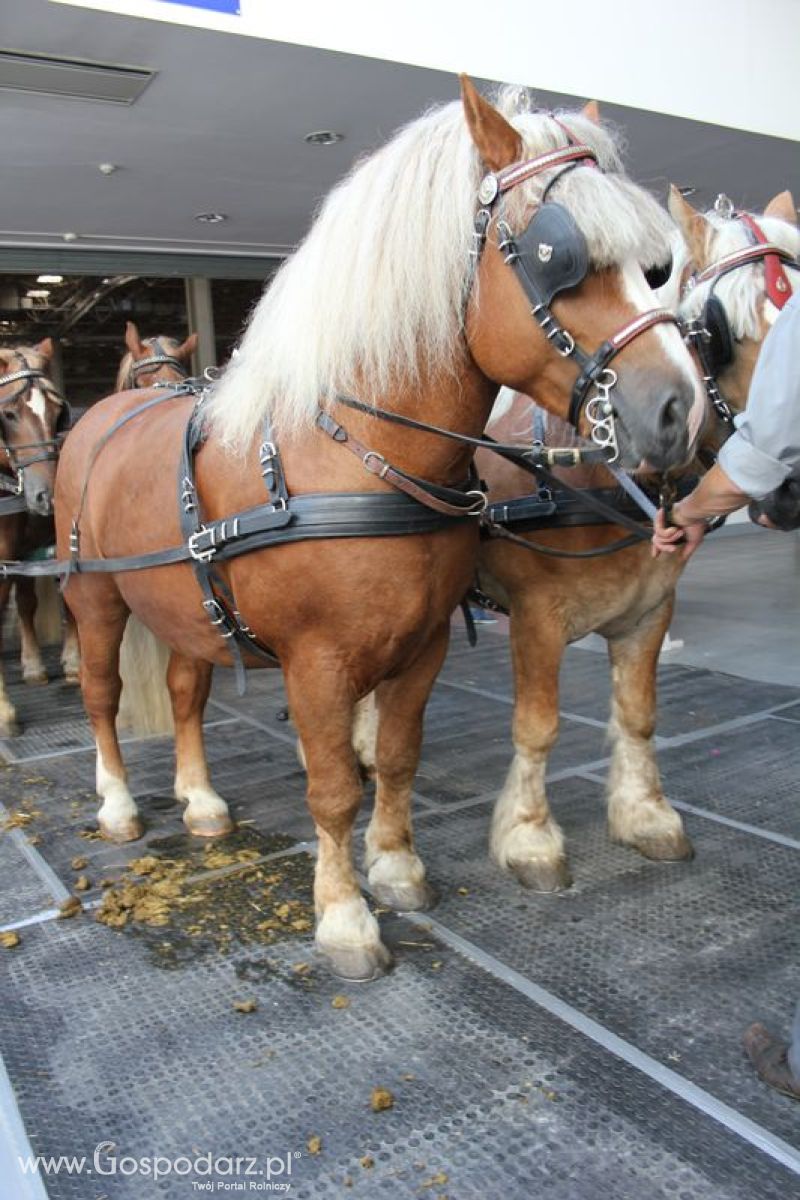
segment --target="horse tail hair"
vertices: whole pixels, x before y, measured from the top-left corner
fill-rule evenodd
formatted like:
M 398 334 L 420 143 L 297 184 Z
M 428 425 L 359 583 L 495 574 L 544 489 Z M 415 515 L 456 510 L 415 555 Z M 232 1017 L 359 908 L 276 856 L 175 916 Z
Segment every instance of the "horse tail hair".
M 35 633 L 40 646 L 60 645 L 63 637 L 63 609 L 59 589 L 55 579 L 48 577 L 35 578 L 35 589 L 37 600 L 37 607 L 34 622 Z
M 135 616 L 129 615 L 120 649 L 119 668 L 123 686 L 118 717 L 118 727 L 139 736 L 152 736 L 168 734 L 175 730 L 166 676 L 170 651 L 166 645 L 158 640 Z

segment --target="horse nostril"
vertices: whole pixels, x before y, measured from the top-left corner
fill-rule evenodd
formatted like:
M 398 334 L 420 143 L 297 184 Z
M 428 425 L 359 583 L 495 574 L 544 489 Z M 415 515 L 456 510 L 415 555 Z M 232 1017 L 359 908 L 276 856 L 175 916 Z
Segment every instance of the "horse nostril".
M 685 423 L 686 415 L 684 406 L 678 396 L 672 395 L 663 402 L 659 414 L 659 424 L 663 432 L 668 433 L 676 431 L 679 426 Z

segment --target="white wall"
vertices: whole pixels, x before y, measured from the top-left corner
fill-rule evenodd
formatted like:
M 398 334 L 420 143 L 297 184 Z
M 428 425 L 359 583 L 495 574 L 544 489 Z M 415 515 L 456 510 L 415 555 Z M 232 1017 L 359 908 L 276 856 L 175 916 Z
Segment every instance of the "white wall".
M 395 0 L 307 0 L 280 5 L 271 0 L 240 0 L 240 16 L 225 16 L 162 0 L 53 0 L 60 3 L 325 48 L 517 83 L 800 141 L 800 3 L 796 0 L 592 0 Z

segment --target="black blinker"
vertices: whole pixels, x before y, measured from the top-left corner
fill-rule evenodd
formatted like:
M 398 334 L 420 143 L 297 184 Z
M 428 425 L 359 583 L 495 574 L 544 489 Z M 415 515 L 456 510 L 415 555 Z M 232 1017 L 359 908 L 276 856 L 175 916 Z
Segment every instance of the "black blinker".
M 537 211 L 524 231 L 515 238 L 520 263 L 534 284 L 540 302 L 548 306 L 557 294 L 580 284 L 589 272 L 589 257 L 586 239 L 568 210 L 556 202 L 547 202 Z

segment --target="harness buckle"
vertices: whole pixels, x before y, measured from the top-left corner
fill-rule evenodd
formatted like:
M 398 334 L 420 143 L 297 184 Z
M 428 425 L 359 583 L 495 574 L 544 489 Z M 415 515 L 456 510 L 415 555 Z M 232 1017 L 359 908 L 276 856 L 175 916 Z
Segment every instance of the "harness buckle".
M 18 495 L 22 495 L 24 491 L 24 467 L 18 467 L 16 472 L 17 480 L 16 488 L 13 494 Z
M 488 502 L 488 495 L 481 490 L 476 489 L 465 492 L 466 497 L 475 497 L 474 501 L 466 510 L 466 515 L 473 516 L 482 517 L 487 510 Z
M 212 598 L 202 601 L 202 605 L 208 615 L 211 625 L 219 629 L 220 635 L 224 638 L 230 638 L 234 636 L 234 629 L 230 623 L 230 618 L 217 599 L 212 597 Z
M 215 534 L 214 528 L 203 525 L 189 536 L 187 544 L 191 558 L 196 562 L 209 563 L 216 553 Z M 200 546 L 200 539 L 206 536 L 209 540 L 210 545 Z
M 362 461 L 366 469 L 383 480 L 390 468 L 383 455 L 375 451 L 369 450 L 363 457 Z M 372 467 L 369 460 L 373 459 L 383 465 L 378 468 Z

